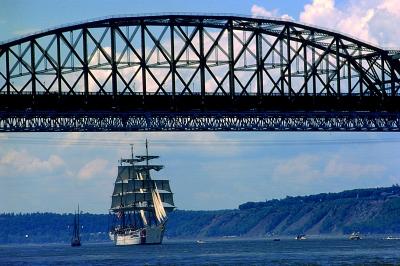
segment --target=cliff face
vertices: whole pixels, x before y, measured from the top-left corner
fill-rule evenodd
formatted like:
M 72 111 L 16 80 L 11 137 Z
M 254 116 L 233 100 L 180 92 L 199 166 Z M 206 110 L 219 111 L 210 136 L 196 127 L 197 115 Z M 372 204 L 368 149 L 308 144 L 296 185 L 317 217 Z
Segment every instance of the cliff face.
M 233 235 L 251 237 L 261 237 L 267 235 L 293 235 L 302 233 L 309 234 L 348 234 L 354 231 L 358 231 L 364 234 L 369 233 L 400 233 L 400 189 L 397 185 L 389 188 L 361 189 L 341 192 L 300 197 L 290 197 L 280 200 L 274 200 L 263 202 L 250 202 L 240 205 L 238 210 L 215 211 L 176 211 L 170 216 L 167 235 L 171 237 L 202 237 L 225 236 Z

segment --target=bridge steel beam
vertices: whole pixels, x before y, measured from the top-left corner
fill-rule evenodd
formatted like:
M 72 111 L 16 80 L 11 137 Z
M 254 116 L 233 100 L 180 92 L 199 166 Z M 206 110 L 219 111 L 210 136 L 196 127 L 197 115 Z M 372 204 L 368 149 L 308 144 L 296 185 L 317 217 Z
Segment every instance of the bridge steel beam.
M 45 112 L 46 113 L 28 112 L 19 113 L 15 112 L 11 113 L 0 112 L 0 132 L 65 132 L 126 131 L 346 131 L 361 132 L 365 131 L 388 132 L 400 132 L 400 114 L 341 112 L 316 113 L 310 112 L 240 112 L 236 113 L 192 112 L 177 113 L 163 112 L 128 112 L 124 113 L 106 112 L 91 113 L 83 112 L 73 114 L 69 113 Z
M 398 131 L 398 115 L 400 111 L 400 51 L 381 48 L 340 33 L 285 20 L 228 15 L 154 14 L 156 15 L 115 16 L 54 28 L 16 39 L 0 43 L 0 131 L 75 131 L 166 130 L 277 130 Z

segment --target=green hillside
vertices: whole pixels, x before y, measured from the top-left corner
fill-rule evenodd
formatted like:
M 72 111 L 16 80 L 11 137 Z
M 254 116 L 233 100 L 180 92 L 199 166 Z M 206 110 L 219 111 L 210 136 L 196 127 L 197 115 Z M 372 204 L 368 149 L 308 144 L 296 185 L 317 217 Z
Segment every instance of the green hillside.
M 167 227 L 166 236 L 170 238 L 189 238 L 230 236 L 261 237 L 268 235 L 325 234 L 348 234 L 356 230 L 364 234 L 400 234 L 400 187 L 396 185 L 392 187 L 350 190 L 337 193 L 325 193 L 307 196 L 289 197 L 279 200 L 270 200 L 263 202 L 248 202 L 240 205 L 238 209 L 214 211 L 191 211 L 177 210 L 170 214 Z M 39 213 L 23 214 L 7 213 L 9 214 L 0 214 L 0 243 L 32 243 L 55 242 L 69 242 L 71 233 L 72 214 Z M 102 241 L 107 240 L 107 232 L 110 219 L 108 214 L 81 214 L 82 234 L 83 241 Z
M 400 233 L 400 188 L 398 185 L 386 188 L 361 189 L 345 191 L 338 193 L 324 193 L 315 195 L 298 197 L 289 197 L 279 200 L 271 200 L 264 202 L 250 202 L 240 205 L 239 209 L 215 212 L 204 211 L 200 212 L 176 211 L 170 221 L 168 235 L 175 237 L 207 237 L 232 235 L 252 237 L 258 237 L 269 235 L 323 234 L 348 234 L 354 231 L 358 231 L 364 234 Z

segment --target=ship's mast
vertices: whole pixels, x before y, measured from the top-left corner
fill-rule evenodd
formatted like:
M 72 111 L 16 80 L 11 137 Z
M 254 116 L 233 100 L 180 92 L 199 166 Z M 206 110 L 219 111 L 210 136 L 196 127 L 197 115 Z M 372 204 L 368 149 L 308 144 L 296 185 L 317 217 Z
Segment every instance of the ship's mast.
M 78 227 L 80 227 L 79 216 L 80 215 L 79 210 L 79 203 L 78 205 L 78 209 L 77 224 L 77 236 L 79 239 L 79 232 L 80 228 Z
M 133 144 L 130 144 L 131 148 L 131 153 L 132 165 L 133 163 L 134 156 L 133 153 Z
M 74 210 L 74 223 L 73 234 L 73 238 L 76 238 L 77 224 L 76 210 Z
M 121 190 L 122 188 L 121 195 L 121 206 L 124 208 L 122 200 L 123 202 L 124 185 L 124 181 L 122 177 L 121 180 Z M 124 228 L 126 224 L 125 218 L 125 214 L 124 210 L 121 211 L 122 215 L 122 227 Z M 133 148 L 133 144 L 130 144 L 131 148 L 131 160 L 132 158 L 131 164 L 134 165 L 134 157 Z M 128 179 L 132 178 L 130 177 L 132 176 L 128 176 Z M 129 216 L 129 213 L 128 214 Z
M 146 144 L 145 142 L 146 148 L 146 165 L 148 170 L 148 163 L 149 159 L 148 156 L 149 158 L 148 153 L 148 142 L 146 138 Z
M 145 145 L 146 147 L 146 169 L 147 179 L 150 179 L 150 175 L 149 162 L 148 143 L 147 137 L 146 139 Z M 154 210 L 149 212 L 148 213 L 148 219 L 151 226 L 151 220 L 152 222 L 151 215 L 153 215 L 154 217 L 155 213 L 154 215 Z
M 134 161 L 133 146 L 135 144 L 130 144 L 131 148 L 131 152 L 132 166 L 134 165 Z M 135 208 L 134 206 L 133 213 L 133 214 L 135 226 L 136 228 L 136 220 L 135 215 L 136 213 Z M 131 178 L 131 174 L 129 174 L 129 179 Z M 129 216 L 129 213 L 128 214 Z
M 121 190 L 120 203 L 121 208 L 123 204 L 123 179 L 121 176 Z M 122 167 L 122 158 L 121 156 L 120 164 Z

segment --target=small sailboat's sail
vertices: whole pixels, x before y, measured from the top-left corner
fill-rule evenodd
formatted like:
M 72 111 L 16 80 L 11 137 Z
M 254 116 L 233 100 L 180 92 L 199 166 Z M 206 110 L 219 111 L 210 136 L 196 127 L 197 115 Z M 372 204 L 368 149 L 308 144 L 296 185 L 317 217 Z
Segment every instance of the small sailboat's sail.
M 75 212 L 74 219 L 73 235 L 71 241 L 71 245 L 72 247 L 81 246 L 80 237 L 80 231 L 79 214 L 79 204 L 78 207 L 78 213 Z

